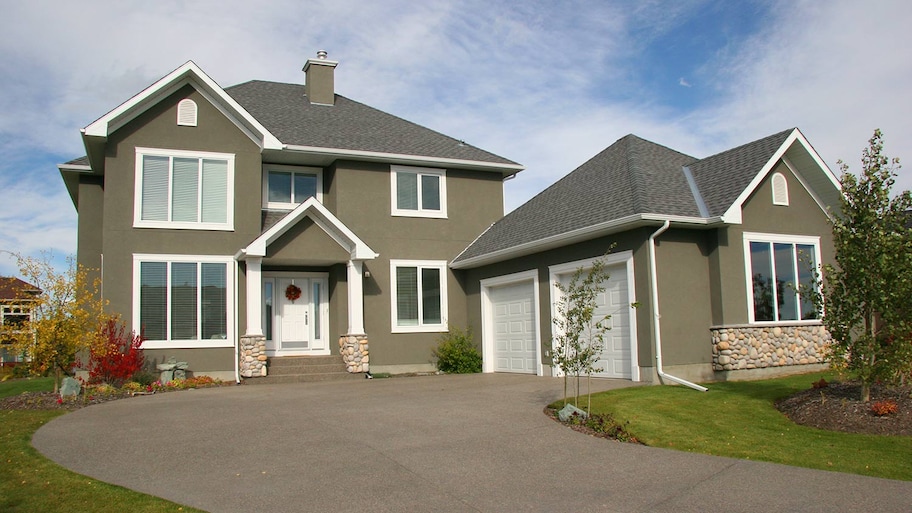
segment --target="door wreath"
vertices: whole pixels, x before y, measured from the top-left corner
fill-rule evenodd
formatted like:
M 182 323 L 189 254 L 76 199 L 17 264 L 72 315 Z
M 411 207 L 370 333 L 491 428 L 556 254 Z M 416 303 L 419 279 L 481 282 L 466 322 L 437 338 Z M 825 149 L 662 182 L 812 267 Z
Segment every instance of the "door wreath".
M 289 284 L 285 291 L 285 297 L 289 300 L 293 302 L 301 297 L 302 292 L 300 288 L 293 284 Z

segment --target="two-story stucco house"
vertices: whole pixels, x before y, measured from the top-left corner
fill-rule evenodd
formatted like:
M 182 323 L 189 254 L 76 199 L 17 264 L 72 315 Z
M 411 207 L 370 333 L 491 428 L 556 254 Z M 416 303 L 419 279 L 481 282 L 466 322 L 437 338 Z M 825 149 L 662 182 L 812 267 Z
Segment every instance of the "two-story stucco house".
M 523 169 L 519 164 L 334 93 L 335 63 L 322 52 L 305 64 L 302 84 L 255 81 L 222 88 L 190 61 L 82 129 L 86 156 L 58 166 L 78 213 L 78 263 L 102 273 L 102 295 L 130 327 L 144 333 L 147 360 L 157 363 L 172 357 L 188 363 L 191 371 L 227 379 L 268 375 L 267 359 L 342 354 L 351 372 L 428 370 L 432 348 L 449 325 L 467 325 L 465 288 L 448 263 L 503 213 L 503 181 Z
M 147 357 L 157 363 L 172 357 L 188 363 L 191 371 L 225 379 L 263 377 L 291 361 L 327 359 L 343 363 L 349 372 L 432 370 L 432 350 L 449 326 L 472 329 L 487 371 L 554 375 L 550 355 L 560 282 L 598 257 L 606 257 L 610 274 L 598 311 L 611 316 L 609 342 L 602 354 L 599 376 L 644 381 L 735 379 L 823 363 L 828 334 L 801 289 L 812 285 L 811 273 L 834 258 L 829 221 L 841 198 L 839 182 L 799 129 L 790 129 L 700 160 L 632 135 L 624 137 L 509 214 L 503 217 L 503 181 L 523 169 L 519 164 L 338 95 L 334 90 L 335 63 L 322 54 L 306 62 L 304 84 L 253 81 L 223 89 L 190 61 L 86 127 L 82 132 L 87 155 L 59 167 L 78 213 L 78 263 L 102 273 L 102 295 L 133 329 L 144 332 Z

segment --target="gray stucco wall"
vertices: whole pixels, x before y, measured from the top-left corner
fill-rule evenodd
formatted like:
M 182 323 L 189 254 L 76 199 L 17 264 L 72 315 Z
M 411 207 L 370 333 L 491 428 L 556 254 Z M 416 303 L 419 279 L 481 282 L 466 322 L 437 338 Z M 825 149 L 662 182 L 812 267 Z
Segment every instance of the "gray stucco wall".
M 371 366 L 404 365 L 425 365 L 431 363 L 431 352 L 438 342 L 441 333 L 392 333 L 391 305 L 390 260 L 434 260 L 451 261 L 485 229 L 503 215 L 502 181 L 499 173 L 450 170 L 446 172 L 447 202 L 447 219 L 437 219 L 391 216 L 391 174 L 390 165 L 347 161 L 340 161 L 323 177 L 329 184 L 326 203 L 334 206 L 337 217 L 381 256 L 366 262 L 363 267 L 371 276 L 364 280 L 365 329 L 370 339 Z M 462 281 L 450 270 L 446 272 L 448 299 L 448 325 L 455 327 L 465 327 L 467 323 L 466 304 Z M 345 311 L 345 303 L 336 304 L 342 297 L 334 298 L 331 309 Z M 344 280 L 344 269 L 340 280 Z
M 127 323 L 132 323 L 132 274 L 134 253 L 195 255 L 234 255 L 237 250 L 251 241 L 259 234 L 261 199 L 261 164 L 258 146 L 204 98 L 190 86 L 185 86 L 116 131 L 109 138 L 106 150 L 103 217 L 104 291 L 112 310 L 121 314 Z M 133 228 L 134 183 L 136 160 L 135 147 L 227 153 L 235 154 L 234 231 L 181 230 Z M 190 362 L 192 370 L 202 372 L 217 370 L 233 369 L 233 350 L 168 350 L 169 355 Z M 198 127 L 177 126 L 176 105 L 183 98 L 190 98 L 198 104 Z M 243 279 L 239 281 L 240 302 L 243 306 Z M 243 313 L 238 320 L 243 332 Z
M 104 199 L 103 176 L 80 176 L 78 188 L 77 251 L 77 263 L 89 272 L 90 279 L 99 278 L 102 261 L 101 255 L 103 246 Z

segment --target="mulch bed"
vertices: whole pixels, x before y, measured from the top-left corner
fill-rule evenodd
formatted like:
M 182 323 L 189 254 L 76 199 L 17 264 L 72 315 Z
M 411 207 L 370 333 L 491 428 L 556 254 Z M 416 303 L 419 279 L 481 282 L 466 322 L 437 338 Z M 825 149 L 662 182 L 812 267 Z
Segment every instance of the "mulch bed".
M 806 390 L 777 402 L 776 408 L 798 424 L 828 430 L 863 434 L 912 436 L 912 387 L 892 388 L 873 385 L 871 393 L 871 402 L 865 403 L 859 400 L 861 387 L 858 383 L 831 383 L 824 387 Z M 878 416 L 871 411 L 871 407 L 876 401 L 889 401 L 896 402 L 897 412 L 888 415 Z

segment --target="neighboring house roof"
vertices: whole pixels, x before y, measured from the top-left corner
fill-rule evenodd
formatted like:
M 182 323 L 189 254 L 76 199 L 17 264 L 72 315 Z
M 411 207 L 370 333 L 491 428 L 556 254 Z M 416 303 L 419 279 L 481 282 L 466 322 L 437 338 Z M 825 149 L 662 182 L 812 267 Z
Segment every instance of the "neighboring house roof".
M 24 300 L 33 299 L 34 296 L 41 293 L 41 289 L 22 280 L 14 277 L 0 277 L 0 300 L 5 301 Z
M 227 88 L 224 90 L 283 143 L 290 146 L 351 150 L 381 154 L 393 154 L 450 159 L 456 161 L 481 162 L 519 166 L 517 163 L 467 144 L 461 141 L 336 94 L 334 106 L 313 104 L 305 98 L 305 85 L 260 81 L 252 81 Z
M 475 267 L 621 231 L 666 221 L 699 227 L 725 223 L 740 223 L 740 206 L 781 157 L 810 189 L 820 188 L 820 194 L 810 191 L 823 210 L 838 201 L 839 183 L 797 128 L 790 129 L 703 159 L 698 159 L 632 135 L 625 136 L 490 227 L 452 262 L 454 268 Z M 791 163 L 791 159 L 810 171 L 803 177 Z

